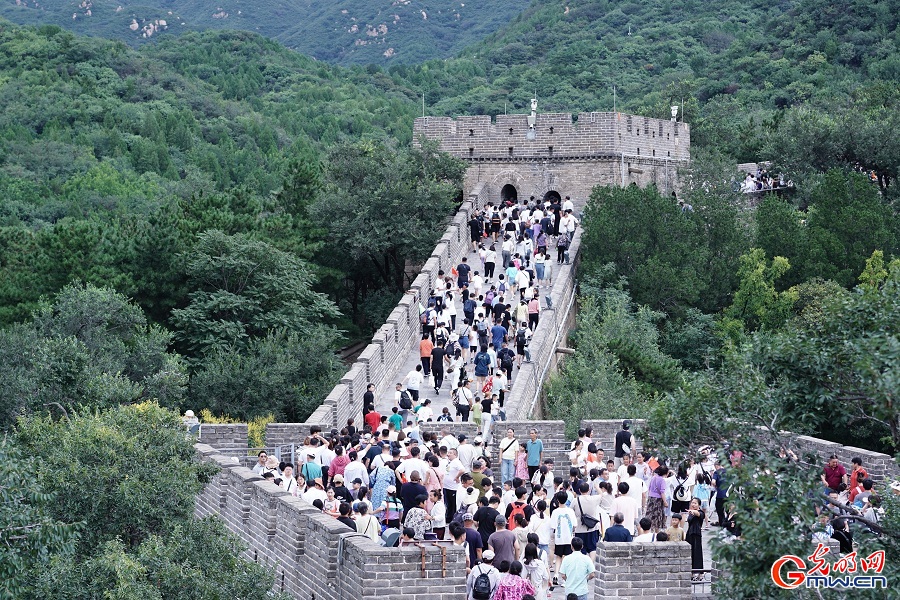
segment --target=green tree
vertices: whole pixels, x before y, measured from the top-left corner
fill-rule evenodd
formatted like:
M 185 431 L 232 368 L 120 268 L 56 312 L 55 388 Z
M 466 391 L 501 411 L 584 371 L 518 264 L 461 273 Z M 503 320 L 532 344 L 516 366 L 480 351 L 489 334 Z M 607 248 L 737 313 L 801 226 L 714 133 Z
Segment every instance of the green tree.
M 270 569 L 262 565 L 242 560 L 239 555 L 245 546 L 216 516 L 202 519 L 187 519 L 177 523 L 164 533 L 152 534 L 135 549 L 130 549 L 117 538 L 100 545 L 95 553 L 82 562 L 70 563 L 59 557 L 55 558 L 50 568 L 36 572 L 28 594 L 21 597 L 31 600 L 91 600 L 99 598 L 115 598 L 121 600 L 214 600 L 222 598 L 241 598 L 249 600 L 264 600 L 272 597 L 285 600 L 284 594 L 270 594 L 274 576 Z
M 684 214 L 670 198 L 664 198 L 653 186 L 643 189 L 632 186 L 623 189 L 597 186 L 593 191 L 585 211 L 583 241 L 583 268 L 588 274 L 609 262 L 615 263 L 618 274 L 627 278 L 630 291 L 636 302 L 663 311 L 696 303 L 699 298 L 699 290 L 704 287 L 699 263 L 705 259 L 697 243 L 699 231 L 698 223 L 690 214 Z
M 118 537 L 127 548 L 134 548 L 153 534 L 163 534 L 192 517 L 194 497 L 212 474 L 211 465 L 198 460 L 178 414 L 148 402 L 135 405 L 121 406 L 93 414 L 87 411 L 69 414 L 63 421 L 36 415 L 19 421 L 13 440 L 31 457 L 31 473 L 55 499 L 50 508 L 50 515 L 59 520 L 75 519 L 85 523 L 78 540 L 78 555 L 83 557 L 91 554 L 101 545 Z
M 189 280 L 194 290 L 190 295 L 190 303 L 187 308 L 172 310 L 172 321 L 176 328 L 176 337 L 194 357 L 203 356 L 217 349 L 245 348 L 252 339 L 264 337 L 270 331 L 278 330 L 305 334 L 324 319 L 332 319 L 338 315 L 335 305 L 323 295 L 312 290 L 314 278 L 308 265 L 303 261 L 264 242 L 250 240 L 244 235 L 227 235 L 220 231 L 212 230 L 199 234 L 193 251 L 183 257 Z
M 763 250 L 756 248 L 741 257 L 741 266 L 739 270 L 740 284 L 734 295 L 733 303 L 723 312 L 722 327 L 723 331 L 734 331 L 777 330 L 787 321 L 798 295 L 795 290 L 780 292 L 776 291 L 775 282 L 791 268 L 786 258 L 775 256 L 769 264 Z
M 875 249 L 891 254 L 898 254 L 898 229 L 896 216 L 890 207 L 884 203 L 877 189 L 862 175 L 832 170 L 825 175 L 824 180 L 811 191 L 811 205 L 808 223 L 809 257 L 805 272 L 809 276 L 818 276 L 836 281 L 849 289 L 855 282 L 857 275 L 863 270 L 866 260 Z
M 323 263 L 348 274 L 352 283 L 348 296 L 354 313 L 370 290 L 386 287 L 395 292 L 401 292 L 407 288 L 407 261 L 420 262 L 427 257 L 445 229 L 460 191 L 465 167 L 464 162 L 437 151 L 435 143 L 423 142 L 420 148 L 405 148 L 382 142 L 365 141 L 339 144 L 331 148 L 325 163 L 324 188 L 316 202 L 314 211 L 319 223 L 329 233 L 320 258 Z
M 9 600 L 20 598 L 29 586 L 34 572 L 45 569 L 52 555 L 64 560 L 74 552 L 78 526 L 62 521 L 56 520 L 50 516 L 54 497 L 43 489 L 39 480 L 35 478 L 28 457 L 5 436 L 0 441 L 0 599 Z
M 208 408 L 215 414 L 224 414 L 245 421 L 273 412 L 278 420 L 286 422 L 304 422 L 317 407 L 342 375 L 343 366 L 337 356 L 329 350 L 336 345 L 337 333 L 333 329 L 322 326 L 313 326 L 303 333 L 270 333 L 264 337 L 252 339 L 242 351 L 233 347 L 217 349 L 207 355 L 191 380 L 190 393 L 192 406 Z
M 45 406 L 60 404 L 71 410 L 82 407 L 107 407 L 151 397 L 168 406 L 177 406 L 183 399 L 187 383 L 186 370 L 179 356 L 167 352 L 172 336 L 157 325 L 148 325 L 141 309 L 113 290 L 85 284 L 73 284 L 63 289 L 53 303 L 42 301 L 31 322 L 0 330 L 0 423 L 5 427 L 11 425 L 18 414 L 43 411 Z

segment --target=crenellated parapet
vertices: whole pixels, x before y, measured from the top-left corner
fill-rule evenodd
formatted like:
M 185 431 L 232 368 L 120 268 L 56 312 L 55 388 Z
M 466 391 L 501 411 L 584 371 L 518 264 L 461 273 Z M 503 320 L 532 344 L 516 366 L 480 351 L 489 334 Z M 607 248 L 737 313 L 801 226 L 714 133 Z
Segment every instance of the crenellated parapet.
M 489 115 L 449 117 L 420 117 L 415 120 L 413 137 L 423 136 L 427 139 L 440 141 L 442 150 L 466 160 L 478 161 L 493 160 L 513 160 L 520 161 L 540 159 L 566 160 L 605 159 L 618 156 L 637 157 L 685 162 L 690 160 L 690 126 L 685 123 L 613 112 L 587 112 L 574 115 L 567 113 L 536 113 L 533 134 L 527 114 L 499 115 L 492 119 Z

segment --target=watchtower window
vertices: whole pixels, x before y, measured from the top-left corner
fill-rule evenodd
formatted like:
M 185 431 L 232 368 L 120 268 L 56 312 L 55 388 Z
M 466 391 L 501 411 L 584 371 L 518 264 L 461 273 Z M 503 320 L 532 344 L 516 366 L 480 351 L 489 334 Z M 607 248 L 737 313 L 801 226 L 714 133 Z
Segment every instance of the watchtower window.
M 548 152 L 551 156 L 553 153 L 553 146 L 549 146 L 548 148 Z
M 509 128 L 509 135 L 513 135 L 514 131 L 514 129 L 513 128 Z
M 470 147 L 469 150 L 469 155 L 471 158 L 474 154 L 474 148 Z
M 475 130 L 471 129 L 469 131 L 469 137 L 474 136 L 474 131 Z
M 655 156 L 655 149 L 653 149 L 652 152 L 652 156 L 656 157 Z
M 515 147 L 510 147 L 509 146 L 508 151 L 509 156 L 513 156 L 514 148 Z
M 639 157 L 641 153 L 640 148 L 637 148 L 637 154 Z
M 666 133 L 666 136 L 667 140 L 670 139 L 670 134 L 668 133 Z
M 630 133 L 632 132 L 632 118 L 633 117 L 629 116 L 627 118 L 627 132 Z
M 550 126 L 552 127 L 549 127 L 549 134 L 551 134 L 551 136 L 554 132 L 554 127 Z
M 667 151 L 667 157 L 670 157 L 670 151 Z

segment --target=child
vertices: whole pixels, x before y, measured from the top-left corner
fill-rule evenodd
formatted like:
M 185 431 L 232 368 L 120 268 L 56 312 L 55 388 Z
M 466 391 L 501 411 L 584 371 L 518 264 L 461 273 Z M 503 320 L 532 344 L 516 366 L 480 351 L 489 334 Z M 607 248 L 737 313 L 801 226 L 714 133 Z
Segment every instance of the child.
M 682 519 L 682 515 L 679 513 L 673 513 L 671 517 L 671 526 L 666 531 L 669 541 L 679 542 L 680 541 L 685 541 L 685 530 L 681 527 Z
M 527 481 L 529 479 L 528 475 L 527 460 L 527 447 L 525 442 L 519 442 L 519 450 L 517 453 L 515 461 L 515 476 Z

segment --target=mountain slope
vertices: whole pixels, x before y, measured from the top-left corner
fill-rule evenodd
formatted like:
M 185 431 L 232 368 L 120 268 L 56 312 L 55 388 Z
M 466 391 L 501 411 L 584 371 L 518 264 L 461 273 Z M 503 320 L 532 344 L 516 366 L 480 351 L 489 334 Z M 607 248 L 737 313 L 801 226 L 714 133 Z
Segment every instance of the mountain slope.
M 391 66 L 393 77 L 424 93 L 432 114 L 496 114 L 508 111 L 524 111 L 536 92 L 541 111 L 581 111 L 620 109 L 667 119 L 671 105 L 684 103 L 684 119 L 693 123 L 696 143 L 718 146 L 736 156 L 752 153 L 752 142 L 743 139 L 764 121 L 773 121 L 781 108 L 824 102 L 848 102 L 859 87 L 877 81 L 900 82 L 900 0 L 797 1 L 727 0 L 711 3 L 701 0 L 648 0 L 644 1 L 574 0 L 565 3 L 535 2 L 512 23 L 451 61 L 429 61 L 421 66 Z M 706 125 L 727 126 L 726 131 L 711 131 Z
M 460 0 L 344 0 L 336 2 L 309 0 L 272 0 L 249 4 L 236 0 L 223 0 L 213 3 L 196 0 L 177 2 L 170 0 L 4 0 L 0 5 L 0 15 L 21 24 L 55 24 L 82 34 L 121 40 L 132 45 L 138 45 L 158 38 L 162 35 L 209 29 L 231 29 L 251 31 L 280 41 L 287 46 L 317 59 L 342 64 L 384 64 L 413 63 L 428 59 L 449 57 L 504 25 L 529 4 L 527 0 L 495 0 L 489 3 Z

